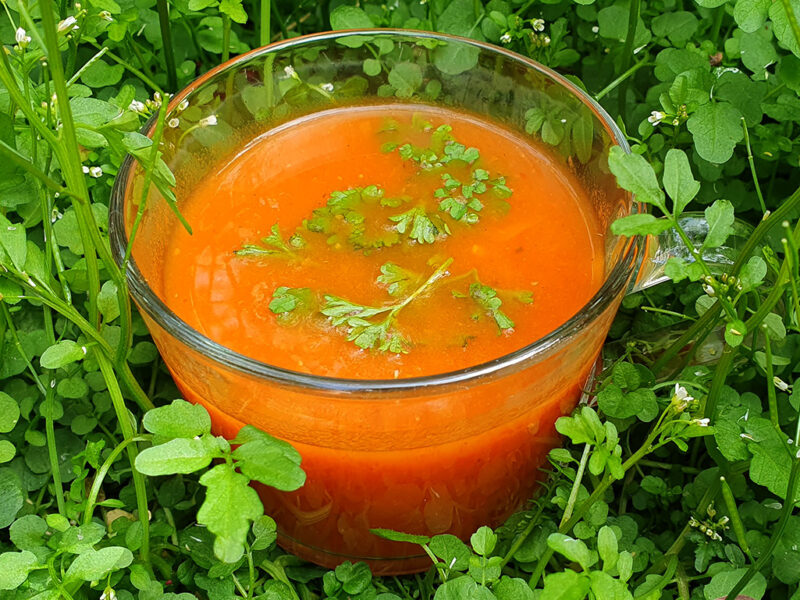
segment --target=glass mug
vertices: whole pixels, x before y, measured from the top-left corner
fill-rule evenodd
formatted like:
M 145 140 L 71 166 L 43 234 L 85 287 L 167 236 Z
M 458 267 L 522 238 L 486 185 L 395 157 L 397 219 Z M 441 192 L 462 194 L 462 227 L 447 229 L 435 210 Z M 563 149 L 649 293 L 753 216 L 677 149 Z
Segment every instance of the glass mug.
M 162 156 L 175 175 L 178 201 L 222 159 L 267 130 L 298 117 L 337 106 L 376 102 L 422 102 L 450 107 L 488 118 L 551 148 L 551 154 L 578 177 L 587 192 L 599 231 L 605 232 L 605 281 L 583 308 L 555 330 L 508 355 L 455 372 L 398 380 L 360 380 L 332 378 L 290 371 L 248 358 L 205 337 L 182 321 L 163 300 L 163 258 L 177 219 L 154 185 L 150 188 L 127 271 L 130 289 L 165 362 L 186 399 L 204 405 L 211 414 L 214 432 L 231 438 L 247 423 L 293 444 L 301 454 L 308 481 L 299 491 L 287 493 L 259 486 L 265 509 L 278 523 L 280 545 L 301 557 L 331 568 L 344 560 L 366 561 L 377 575 L 411 572 L 426 568 L 430 562 L 413 544 L 386 541 L 369 532 L 376 527 L 423 535 L 450 533 L 465 539 L 481 525 L 498 526 L 533 495 L 549 450 L 561 442 L 553 423 L 573 410 L 587 384 L 615 312 L 634 275 L 639 287 L 661 280 L 664 261 L 681 243 L 665 234 L 660 244 L 613 236 L 608 228 L 615 219 L 638 209 L 629 194 L 618 188 L 605 160 L 612 144 L 629 150 L 624 136 L 606 112 L 578 86 L 536 62 L 498 47 L 441 34 L 390 29 L 323 33 L 284 41 L 250 52 L 214 69 L 171 99 L 167 119 L 179 115 L 180 127 L 163 129 Z M 110 232 L 114 255 L 121 264 L 142 196 L 143 174 L 129 156 L 121 167 L 112 194 Z M 410 82 L 392 75 L 395 64 L 412 63 L 423 78 Z M 152 119 L 143 132 L 151 136 L 156 125 Z

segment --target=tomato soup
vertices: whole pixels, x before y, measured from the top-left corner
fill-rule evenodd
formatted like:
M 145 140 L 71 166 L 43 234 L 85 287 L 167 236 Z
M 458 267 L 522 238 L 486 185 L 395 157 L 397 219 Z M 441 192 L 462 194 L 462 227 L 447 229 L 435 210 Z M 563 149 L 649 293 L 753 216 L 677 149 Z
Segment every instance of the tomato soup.
M 580 186 L 546 151 L 497 126 L 455 112 L 427 107 L 394 105 L 348 108 L 315 114 L 260 136 L 199 184 L 181 208 L 194 234 L 176 229 L 165 265 L 166 300 L 172 309 L 199 332 L 244 355 L 291 370 L 336 377 L 378 379 L 404 378 L 447 372 L 475 365 L 514 351 L 556 328 L 581 308 L 599 286 L 603 273 L 602 239 L 595 234 Z M 397 306 L 416 292 L 420 293 L 393 315 L 387 331 L 383 324 L 391 309 L 364 319 L 387 335 L 382 339 L 354 339 L 353 321 L 376 309 Z
M 539 339 L 575 315 L 598 289 L 604 276 L 604 237 L 595 224 L 587 195 L 568 167 L 547 148 L 504 127 L 464 113 L 422 105 L 389 104 L 337 108 L 297 119 L 257 137 L 195 184 L 180 205 L 194 233 L 175 227 L 165 253 L 162 299 L 182 320 L 209 338 L 245 356 L 292 371 L 348 379 L 402 379 L 456 371 L 499 358 Z M 303 488 L 290 494 L 261 489 L 267 512 L 278 520 L 282 544 L 308 559 L 330 566 L 344 560 L 369 559 L 376 572 L 406 572 L 426 565 L 406 558 L 420 553 L 418 547 L 381 540 L 368 531 L 376 527 L 428 535 L 450 533 L 467 538 L 479 525 L 497 525 L 530 497 L 547 451 L 558 442 L 552 423 L 575 405 L 611 314 L 582 343 L 526 370 L 470 388 L 407 399 L 387 397 L 383 406 L 350 396 L 329 400 L 284 387 L 253 383 L 233 390 L 204 368 L 190 373 L 174 367 L 172 372 L 186 397 L 210 408 L 217 433 L 232 436 L 249 422 L 297 446 L 309 479 Z M 176 351 L 156 334 L 164 356 Z

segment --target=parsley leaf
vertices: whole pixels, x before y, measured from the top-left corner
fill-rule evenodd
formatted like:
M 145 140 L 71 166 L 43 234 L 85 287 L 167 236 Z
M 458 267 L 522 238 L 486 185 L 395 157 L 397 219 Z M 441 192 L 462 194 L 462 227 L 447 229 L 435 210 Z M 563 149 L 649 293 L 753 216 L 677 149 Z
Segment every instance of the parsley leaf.
M 467 295 L 453 290 L 453 296 L 459 298 L 470 298 L 488 315 L 492 317 L 497 325 L 501 332 L 513 329 L 515 324 L 501 309 L 503 302 L 499 296 L 497 290 L 478 281 L 471 283 Z M 528 304 L 532 302 L 532 294 L 529 292 L 515 292 L 514 295 L 516 299 L 523 303 Z
M 276 314 L 279 321 L 285 324 L 293 323 L 297 318 L 311 313 L 316 305 L 315 298 L 312 292 L 309 288 L 292 288 L 281 286 L 274 291 L 273 297 L 269 304 L 269 309 Z
M 448 269 L 454 259 L 450 258 L 443 262 L 426 281 L 403 299 L 395 304 L 378 307 L 362 305 L 337 296 L 325 295 L 325 302 L 320 312 L 329 318 L 333 326 L 347 328 L 347 340 L 353 342 L 362 349 L 376 349 L 380 351 L 400 354 L 409 352 L 411 341 L 396 328 L 395 320 L 399 312 L 425 292 L 430 292 L 434 285 L 449 274 Z M 376 321 L 372 318 L 379 316 L 383 317 Z M 394 271 L 389 267 L 389 272 Z
M 442 223 L 437 217 L 429 215 L 423 207 L 415 207 L 401 214 L 389 218 L 396 223 L 395 229 L 401 234 L 407 234 L 410 239 L 422 243 L 427 243 L 432 244 L 439 235 L 449 235 L 450 231 L 446 224 Z M 435 219 L 438 223 L 434 222 Z
M 395 297 L 406 292 L 409 287 L 419 280 L 421 275 L 390 262 L 381 265 L 381 274 L 376 281 L 380 284 L 386 285 L 389 295 Z
M 245 244 L 241 249 L 234 251 L 237 256 L 283 256 L 291 258 L 297 258 L 296 251 L 306 246 L 306 240 L 298 233 L 293 234 L 288 240 L 284 240 L 280 232 L 278 224 L 271 225 L 271 235 L 261 239 L 262 244 Z

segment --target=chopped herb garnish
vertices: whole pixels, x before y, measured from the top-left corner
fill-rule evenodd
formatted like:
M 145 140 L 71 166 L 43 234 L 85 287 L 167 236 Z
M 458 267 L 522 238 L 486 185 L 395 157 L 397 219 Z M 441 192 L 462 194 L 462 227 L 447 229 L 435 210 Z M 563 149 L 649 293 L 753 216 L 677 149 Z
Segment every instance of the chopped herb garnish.
M 477 148 L 467 146 L 455 140 L 450 125 L 434 126 L 423 118 L 415 118 L 411 126 L 415 143 L 402 138 L 402 127 L 396 122 L 387 121 L 379 132 L 389 137 L 381 146 L 385 152 L 397 152 L 401 159 L 418 163 L 420 174 L 427 172 L 440 180 L 440 187 L 420 193 L 421 197 L 388 196 L 378 184 L 331 192 L 324 207 L 315 210 L 298 231 L 287 240 L 283 239 L 277 224 L 271 227 L 272 234 L 254 245 L 245 245 L 236 254 L 256 256 L 297 256 L 296 251 L 306 246 L 307 234 L 323 234 L 331 247 L 338 249 L 343 247 L 372 252 L 401 243 L 431 244 L 452 234 L 446 217 L 470 225 L 476 224 L 493 191 L 493 198 L 506 198 L 512 194 L 502 176 L 495 177 L 477 164 L 481 157 Z M 409 351 L 413 341 L 397 328 L 396 317 L 403 308 L 432 289 L 439 280 L 447 275 L 452 258 L 444 261 L 427 280 L 420 284 L 423 275 L 390 262 L 383 263 L 376 281 L 397 302 L 384 306 L 362 305 L 341 297 L 305 288 L 278 287 L 275 291 L 268 307 L 282 323 L 289 324 L 311 316 L 323 317 L 336 328 L 346 328 L 347 339 L 360 348 L 401 354 Z M 452 291 L 453 296 L 471 299 L 477 306 L 476 320 L 485 314 L 491 316 L 501 331 L 510 331 L 515 324 L 501 309 L 504 299 L 514 298 L 523 303 L 531 303 L 532 295 L 528 292 L 500 292 L 481 283 L 473 270 L 451 280 L 450 289 L 460 280 L 469 277 L 473 282 L 464 293 Z M 429 134 L 428 144 L 417 145 L 422 134 Z
M 306 246 L 306 240 L 298 233 L 293 234 L 288 241 L 284 240 L 280 232 L 278 224 L 271 225 L 271 235 L 261 239 L 261 244 L 246 244 L 240 249 L 235 251 L 235 254 L 241 256 L 270 256 L 281 255 L 294 258 L 297 257 L 296 251 Z
M 529 291 L 499 291 L 479 281 L 476 281 L 470 284 L 467 294 L 453 290 L 452 295 L 457 298 L 469 298 L 474 301 L 484 314 L 491 316 L 501 331 L 507 331 L 514 328 L 515 323 L 501 309 L 503 302 L 500 296 L 501 294 L 508 298 L 510 297 L 524 304 L 532 304 L 534 295 Z M 479 318 L 480 314 L 477 314 L 475 318 Z
M 315 306 L 315 300 L 314 295 L 309 288 L 292 288 L 281 286 L 274 291 L 273 297 L 269 304 L 269 309 L 278 316 L 278 320 L 286 324 L 293 323 L 297 318 L 313 313 Z
M 395 263 L 387 262 L 380 267 L 381 275 L 375 280 L 379 283 L 387 286 L 387 292 L 393 297 L 398 296 L 406 292 L 408 288 L 419 280 L 421 276 L 417 273 L 399 266 Z
M 454 259 L 450 258 L 441 264 L 425 282 L 402 300 L 392 305 L 378 307 L 361 305 L 337 296 L 324 295 L 325 302 L 320 312 L 329 318 L 334 327 L 347 327 L 347 339 L 363 349 L 377 349 L 383 352 L 405 353 L 409 351 L 411 342 L 404 334 L 397 330 L 395 321 L 398 313 L 424 293 L 429 292 L 437 282 L 449 275 L 448 268 Z M 374 317 L 380 317 L 377 321 Z
M 415 207 L 404 213 L 391 217 L 390 220 L 396 223 L 395 228 L 400 234 L 407 234 L 409 238 L 420 243 L 424 243 L 433 244 L 438 235 L 447 235 L 450 233 L 447 225 L 434 215 L 430 215 L 421 207 Z

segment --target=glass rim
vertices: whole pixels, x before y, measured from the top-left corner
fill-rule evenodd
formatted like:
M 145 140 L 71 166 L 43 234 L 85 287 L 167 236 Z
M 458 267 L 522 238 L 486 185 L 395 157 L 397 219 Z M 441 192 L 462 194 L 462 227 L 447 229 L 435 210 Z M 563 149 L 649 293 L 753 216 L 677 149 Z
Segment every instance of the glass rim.
M 638 236 L 629 239 L 620 257 L 595 294 L 571 317 L 550 332 L 514 351 L 482 363 L 450 372 L 400 379 L 353 379 L 311 374 L 279 367 L 241 354 L 203 335 L 175 314 L 150 287 L 131 256 L 127 265 L 126 277 L 131 294 L 140 308 L 170 335 L 200 354 L 238 372 L 279 383 L 321 392 L 355 392 L 366 394 L 417 390 L 436 391 L 453 384 L 462 384 L 490 377 L 541 356 L 568 340 L 602 314 L 623 289 L 643 253 L 645 240 Z M 502 56 L 540 73 L 562 86 L 589 108 L 615 143 L 629 154 L 630 149 L 624 134 L 611 117 L 593 97 L 559 73 L 529 58 L 496 45 L 454 35 L 417 30 L 380 28 L 331 31 L 300 36 L 251 50 L 211 69 L 171 97 L 167 113 L 174 109 L 183 99 L 216 75 L 258 57 L 317 42 L 351 36 L 389 36 L 434 39 L 471 45 L 487 52 Z M 123 161 L 114 182 L 110 198 L 109 231 L 112 253 L 118 265 L 122 266 L 128 242 L 125 224 L 125 201 L 134 164 L 132 157 L 128 154 Z M 152 116 L 140 131 L 149 138 L 154 130 L 156 115 Z

